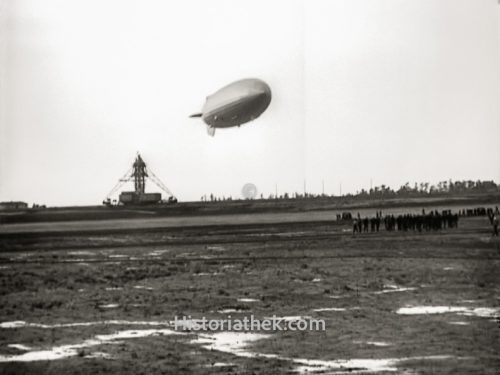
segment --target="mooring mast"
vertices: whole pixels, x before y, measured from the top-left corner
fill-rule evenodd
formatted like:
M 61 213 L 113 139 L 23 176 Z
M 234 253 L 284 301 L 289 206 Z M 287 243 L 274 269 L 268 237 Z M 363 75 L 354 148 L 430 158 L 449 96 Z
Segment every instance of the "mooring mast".
M 141 205 L 148 204 L 153 204 L 160 203 L 162 198 L 160 193 L 145 193 L 146 183 L 146 179 L 149 179 L 168 195 L 167 203 L 174 203 L 178 201 L 173 194 L 146 165 L 146 164 L 138 152 L 136 158 L 132 166 L 126 174 L 120 179 L 116 185 L 107 196 L 103 203 L 107 205 L 111 205 L 111 196 L 116 192 L 127 182 L 133 180 L 134 184 L 134 191 L 123 191 L 119 196 L 119 203 L 124 205 L 137 204 Z
M 138 194 L 145 194 L 145 180 L 148 175 L 146 169 L 146 165 L 142 158 L 141 158 L 140 154 L 137 154 L 137 158 L 133 164 L 133 171 L 132 175 L 134 179 L 135 193 Z

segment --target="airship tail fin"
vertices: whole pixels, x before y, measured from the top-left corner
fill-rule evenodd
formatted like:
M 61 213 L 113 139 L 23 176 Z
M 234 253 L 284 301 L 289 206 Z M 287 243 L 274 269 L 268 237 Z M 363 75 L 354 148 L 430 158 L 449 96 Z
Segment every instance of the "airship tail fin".
M 189 116 L 191 118 L 199 117 L 202 117 L 202 113 L 195 113 Z
M 216 128 L 214 127 L 210 127 L 212 126 L 207 125 L 207 130 L 208 136 L 209 134 L 212 138 L 215 134 L 215 132 Z

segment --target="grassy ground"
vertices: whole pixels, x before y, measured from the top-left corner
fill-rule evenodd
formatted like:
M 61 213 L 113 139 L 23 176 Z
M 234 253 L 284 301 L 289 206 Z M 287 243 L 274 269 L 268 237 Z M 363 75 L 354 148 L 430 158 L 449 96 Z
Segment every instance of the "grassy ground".
M 176 316 L 189 315 L 195 318 L 225 318 L 228 314 L 217 312 L 224 309 L 238 310 L 232 317 L 309 316 L 326 320 L 326 332 L 274 332 L 250 346 L 252 352 L 294 358 L 330 360 L 360 358 L 414 358 L 397 364 L 399 373 L 464 374 L 497 374 L 500 370 L 500 328 L 496 319 L 452 313 L 431 315 L 400 315 L 395 312 L 403 306 L 450 306 L 499 308 L 500 304 L 500 241 L 491 237 L 487 218 L 461 219 L 458 229 L 427 233 L 369 233 L 353 237 L 347 224 L 336 223 L 254 224 L 246 226 L 155 229 L 112 233 L 9 236 L 1 237 L 0 272 L 0 322 L 21 321 L 46 324 L 117 320 L 154 322 L 171 320 Z M 266 357 L 250 358 L 203 348 L 191 342 L 197 335 L 192 332 L 188 334 L 125 339 L 116 344 L 83 349 L 74 357 L 53 361 L 0 363 L 0 373 L 94 374 L 103 373 L 129 374 L 192 373 L 291 373 L 299 367 L 289 359 Z M 0 329 L 0 354 L 21 354 L 11 344 L 22 344 L 39 349 L 81 342 L 97 335 L 128 329 L 145 329 L 149 327 L 117 324 L 51 328 L 27 327 Z M 389 285 L 414 289 L 380 294 Z M 86 358 L 95 351 L 104 352 L 112 358 Z M 415 357 L 447 355 L 448 359 L 432 360 Z M 334 308 L 347 310 L 317 312 L 313 309 Z M 238 298 L 253 298 L 257 302 L 240 302 Z M 388 346 L 376 346 L 369 342 L 384 342 Z M 229 366 L 213 366 L 220 362 Z
M 183 217 L 223 215 L 250 214 L 272 214 L 302 212 L 325 211 L 340 213 L 353 210 L 371 212 L 375 210 L 393 210 L 399 207 L 406 209 L 434 209 L 440 206 L 470 208 L 488 205 L 500 205 L 500 193 L 488 193 L 490 194 L 445 195 L 399 198 L 366 198 L 345 196 L 341 197 L 320 197 L 304 199 L 290 199 L 268 200 L 264 199 L 204 202 L 180 202 L 176 204 L 168 204 L 137 206 L 85 206 L 38 208 L 19 210 L 0 210 L 0 224 L 61 222 L 82 221 L 84 220 L 101 221 L 140 218 L 146 219 L 166 217 L 174 217 L 178 219 Z

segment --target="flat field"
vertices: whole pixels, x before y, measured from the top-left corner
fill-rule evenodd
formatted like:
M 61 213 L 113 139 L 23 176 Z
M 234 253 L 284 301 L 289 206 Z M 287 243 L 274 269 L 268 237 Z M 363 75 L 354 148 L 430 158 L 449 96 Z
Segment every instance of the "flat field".
M 71 222 L 70 231 L 57 223 L 43 230 L 19 224 L 2 226 L 0 238 L 0 373 L 75 374 L 203 374 L 336 373 L 473 374 L 496 374 L 500 372 L 500 240 L 491 236 L 491 228 L 486 217 L 461 218 L 457 229 L 426 232 L 371 232 L 353 236 L 350 223 L 334 221 L 334 216 L 323 212 L 309 221 L 283 214 L 248 218 L 232 215 L 191 225 L 188 218 L 179 225 L 165 225 L 165 219 L 150 226 L 146 220 L 113 223 Z M 192 319 L 229 319 L 280 317 L 288 329 L 239 332 L 233 330 L 195 331 Z M 299 318 L 325 321 L 325 330 L 299 330 Z M 182 328 L 174 324 L 175 317 L 187 319 Z

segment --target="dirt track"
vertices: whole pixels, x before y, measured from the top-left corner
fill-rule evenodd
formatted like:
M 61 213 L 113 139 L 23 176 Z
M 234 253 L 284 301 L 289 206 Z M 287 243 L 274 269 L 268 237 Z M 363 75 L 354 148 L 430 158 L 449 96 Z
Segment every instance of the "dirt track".
M 16 328 L 1 328 L 0 355 L 19 355 L 25 352 L 8 344 L 25 344 L 32 351 L 82 343 L 99 335 L 130 330 L 142 334 L 155 323 L 168 324 L 157 328 L 172 328 L 168 323 L 176 316 L 189 315 L 195 318 L 242 317 L 252 315 L 260 319 L 270 316 L 309 316 L 325 320 L 326 332 L 266 332 L 269 336 L 248 343 L 249 357 L 241 349 L 207 350 L 195 340 L 201 336 L 193 332 L 130 338 L 78 349 L 76 355 L 53 361 L 17 362 L 0 363 L 0 373 L 62 373 L 286 373 L 305 369 L 301 360 L 398 359 L 390 364 L 400 373 L 499 373 L 500 328 L 496 319 L 500 302 L 500 241 L 491 238 L 487 218 L 462 219 L 458 229 L 429 233 L 397 232 L 368 233 L 353 237 L 347 224 L 314 221 L 278 224 L 252 223 L 245 225 L 178 228 L 137 228 L 127 231 L 55 234 L 50 232 L 19 236 L 3 235 L 0 263 L 0 322 L 24 321 L 48 326 L 20 326 Z M 444 313 L 413 315 L 397 314 L 398 309 L 412 306 L 449 306 L 460 308 Z M 307 364 L 309 372 L 332 373 L 339 370 L 332 362 Z M 345 362 L 344 370 L 361 370 L 366 362 Z M 110 358 L 89 358 L 100 351 Z M 117 319 L 116 324 L 96 324 Z M 382 366 L 376 373 L 391 372 Z M 67 326 L 50 326 L 70 322 Z M 89 325 L 70 325 L 84 322 Z

